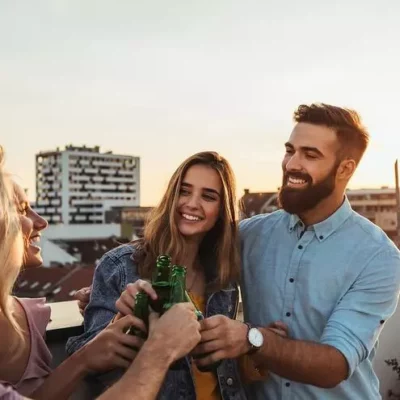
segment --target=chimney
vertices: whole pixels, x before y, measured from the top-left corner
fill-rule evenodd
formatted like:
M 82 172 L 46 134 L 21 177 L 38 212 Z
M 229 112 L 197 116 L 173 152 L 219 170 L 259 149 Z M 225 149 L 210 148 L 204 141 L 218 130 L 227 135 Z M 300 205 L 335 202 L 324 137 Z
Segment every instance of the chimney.
M 245 195 L 249 194 L 250 190 L 249 192 L 249 189 L 244 189 L 244 193 Z

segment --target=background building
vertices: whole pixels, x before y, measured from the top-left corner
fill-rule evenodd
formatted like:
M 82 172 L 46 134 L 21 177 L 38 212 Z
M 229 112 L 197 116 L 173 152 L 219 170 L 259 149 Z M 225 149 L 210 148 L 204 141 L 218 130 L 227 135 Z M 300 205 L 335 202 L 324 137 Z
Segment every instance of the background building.
M 394 188 L 383 187 L 379 189 L 371 189 L 349 190 L 346 192 L 353 209 L 383 229 L 392 239 L 395 237 L 397 228 L 397 217 L 396 192 Z
M 383 188 L 370 189 L 347 190 L 346 194 L 354 211 L 355 211 L 380 227 L 393 240 L 395 240 L 397 228 L 396 193 L 394 188 L 382 187 Z M 252 193 L 246 188 L 244 194 L 240 200 L 243 208 L 242 217 L 250 217 L 254 215 L 273 212 L 279 208 L 278 203 L 278 192 L 272 192 Z
M 140 158 L 128 155 L 118 155 L 111 152 L 101 153 L 98 146 L 92 148 L 84 146 L 80 147 L 70 145 L 61 150 L 41 152 L 36 155 L 36 209 L 42 216 L 48 220 L 50 225 L 62 223 L 67 225 L 80 224 L 105 224 L 105 213 L 113 207 L 138 206 L 140 202 Z

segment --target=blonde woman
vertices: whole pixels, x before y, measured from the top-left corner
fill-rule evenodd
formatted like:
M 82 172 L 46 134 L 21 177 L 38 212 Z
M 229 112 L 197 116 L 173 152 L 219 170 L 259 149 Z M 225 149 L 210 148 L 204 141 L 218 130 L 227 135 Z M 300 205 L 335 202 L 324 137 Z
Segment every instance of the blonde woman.
M 57 400 L 67 399 L 80 380 L 89 372 L 102 372 L 118 367 L 128 367 L 135 354 L 129 347 L 142 346 L 139 339 L 123 333 L 123 329 L 133 324 L 144 329 L 143 322 L 129 315 L 108 328 L 68 359 L 52 372 L 50 368 L 51 354 L 45 343 L 44 336 L 50 316 L 50 308 L 44 304 L 44 299 L 21 299 L 11 296 L 11 291 L 19 272 L 23 259 L 27 260 L 27 266 L 39 266 L 41 262 L 39 244 L 36 238 L 40 235 L 40 230 L 48 225 L 30 209 L 29 204 L 21 188 L 12 183 L 3 170 L 3 152 L 0 146 L 0 328 L 1 335 L 0 358 L 0 384 L 11 386 L 23 395 L 36 399 Z
M 180 358 L 194 347 L 200 341 L 199 324 L 196 320 L 193 307 L 189 304 L 179 304 L 174 307 L 159 320 L 152 314 L 150 330 L 150 336 L 140 355 L 130 367 L 125 377 L 100 398 L 102 400 L 123 399 L 151 400 L 155 399 L 169 364 Z M 14 195 L 12 182 L 4 173 L 2 167 L 2 155 L 0 151 L 0 236 L 1 240 L 0 255 L 0 328 L 2 335 L 1 358 L 1 365 L 13 370 L 25 347 L 27 339 L 24 334 L 18 321 L 14 316 L 13 309 L 13 299 L 9 294 L 20 269 L 24 253 L 23 237 L 21 232 L 20 217 L 14 202 Z M 42 386 L 31 395 L 35 399 L 58 399 L 67 398 L 75 381 L 68 376 L 77 376 L 73 369 L 83 370 L 90 366 L 81 359 L 81 364 L 77 358 L 71 362 L 67 363 L 48 378 Z M 28 398 L 20 395 L 9 383 L 3 382 L 0 386 L 0 400 L 23 400 Z M 67 368 L 71 368 L 62 382 L 59 378 L 61 372 L 65 373 Z M 35 346 L 37 338 L 29 337 L 31 348 Z M 86 356 L 94 358 L 94 346 Z M 104 341 L 96 340 L 99 345 L 108 345 Z M 61 386 L 57 389 L 53 389 L 56 384 Z M 154 362 L 149 366 L 149 362 L 152 358 Z M 105 351 L 99 347 L 98 351 Z M 161 359 L 162 363 L 157 365 Z

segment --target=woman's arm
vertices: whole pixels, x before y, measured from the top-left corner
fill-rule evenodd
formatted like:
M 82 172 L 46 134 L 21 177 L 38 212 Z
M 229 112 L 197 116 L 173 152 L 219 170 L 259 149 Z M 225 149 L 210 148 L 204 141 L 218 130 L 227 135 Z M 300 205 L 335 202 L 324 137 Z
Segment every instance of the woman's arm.
M 71 338 L 67 341 L 66 347 L 67 353 L 72 354 L 96 336 L 101 331 L 106 328 L 117 312 L 115 304 L 118 299 L 125 288 L 127 284 L 127 271 L 135 267 L 130 257 L 133 251 L 132 246 L 125 245 L 112 250 L 104 255 L 97 266 L 94 274 L 90 298 L 90 301 L 85 311 L 84 318 L 84 328 L 85 332 L 79 336 Z M 132 279 L 136 280 L 138 278 L 135 274 Z
M 52 372 L 44 382 L 31 396 L 36 400 L 61 400 L 68 399 L 80 381 L 90 372 L 104 372 L 119 367 L 128 368 L 131 362 L 136 357 L 136 351 L 132 349 L 142 347 L 143 340 L 135 336 L 125 334 L 123 330 L 133 325 L 137 327 L 141 330 L 147 331 L 144 322 L 132 316 L 126 316 L 110 326 L 109 326 L 101 332 L 92 340 L 69 357 Z

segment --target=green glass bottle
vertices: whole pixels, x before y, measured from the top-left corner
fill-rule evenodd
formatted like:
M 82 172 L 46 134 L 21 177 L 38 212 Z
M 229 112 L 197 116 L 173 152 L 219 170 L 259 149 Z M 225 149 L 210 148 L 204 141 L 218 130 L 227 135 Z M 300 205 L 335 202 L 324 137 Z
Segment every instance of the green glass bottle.
M 164 309 L 164 304 L 166 304 L 169 300 L 171 286 L 170 282 L 171 272 L 171 257 L 167 255 L 160 255 L 157 259 L 156 264 L 156 268 L 153 274 L 152 281 L 152 285 L 157 294 L 157 300 L 151 300 L 151 308 L 158 313 L 162 313 Z
M 173 265 L 171 273 L 170 286 L 170 293 L 169 297 L 168 302 L 165 303 L 163 307 L 165 312 L 167 310 L 175 304 L 185 302 L 187 301 L 186 296 L 186 267 L 179 265 Z
M 146 293 L 142 292 L 138 292 L 135 297 L 135 305 L 133 315 L 142 320 L 145 324 L 148 328 L 149 310 L 148 308 L 149 304 L 149 297 Z M 128 330 L 127 333 L 146 339 L 147 338 L 147 334 L 135 327 L 131 326 Z

